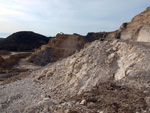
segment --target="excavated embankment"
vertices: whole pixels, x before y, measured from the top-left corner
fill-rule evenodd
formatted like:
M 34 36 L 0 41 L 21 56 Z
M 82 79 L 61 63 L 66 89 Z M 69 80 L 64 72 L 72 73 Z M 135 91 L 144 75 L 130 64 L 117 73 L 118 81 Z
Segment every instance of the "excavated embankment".
M 87 44 L 84 48 L 80 48 L 81 50 L 70 56 L 59 60 L 57 62 L 51 63 L 40 69 L 26 74 L 28 74 L 28 76 L 22 79 L 8 84 L 2 85 L 0 87 L 1 92 L 0 93 L 0 112 L 10 112 L 15 113 L 19 112 L 24 113 L 35 113 L 33 112 L 42 113 L 40 112 L 49 113 L 150 113 L 150 62 L 149 58 L 150 58 L 149 25 L 145 25 L 145 16 L 140 15 L 149 15 L 149 7 L 146 11 L 137 16 L 132 20 L 130 24 L 124 25 L 124 27 L 120 32 L 119 30 L 106 35 L 106 36 L 111 37 L 116 36 L 115 32 L 120 35 L 121 39 L 116 39 L 108 38 L 103 41 L 97 40 Z M 68 46 L 75 47 L 68 44 L 66 41 L 64 45 L 60 43 L 56 37 L 57 41 L 55 39 L 51 41 L 51 44 L 65 47 L 66 44 Z M 135 39 L 129 32 L 127 32 L 127 29 L 135 35 L 135 32 L 128 28 L 139 29 L 138 34 Z M 81 36 L 77 36 L 78 41 L 74 45 L 84 45 L 84 41 L 79 42 Z M 138 23 L 136 28 L 135 20 L 140 17 L 141 20 L 136 22 L 140 22 L 142 26 L 140 30 Z M 79 46 L 75 46 L 77 51 Z M 37 56 L 42 59 L 42 56 Z

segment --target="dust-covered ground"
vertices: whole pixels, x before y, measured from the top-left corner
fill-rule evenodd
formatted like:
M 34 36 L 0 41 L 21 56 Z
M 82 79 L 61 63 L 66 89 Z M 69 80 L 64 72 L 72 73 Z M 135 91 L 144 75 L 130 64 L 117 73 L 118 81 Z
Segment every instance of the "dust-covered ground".
M 95 41 L 88 45 L 81 51 L 69 57 L 48 65 L 35 70 L 31 70 L 21 74 L 19 79 L 0 85 L 0 112 L 10 112 L 15 113 L 19 112 L 24 113 L 35 113 L 33 112 L 42 113 L 40 112 L 49 113 L 137 113 L 150 113 L 150 103 L 149 88 L 150 84 L 149 73 L 150 66 L 149 65 L 149 55 L 150 57 L 149 43 L 136 42 L 132 41 L 116 40 L 110 40 L 102 42 Z

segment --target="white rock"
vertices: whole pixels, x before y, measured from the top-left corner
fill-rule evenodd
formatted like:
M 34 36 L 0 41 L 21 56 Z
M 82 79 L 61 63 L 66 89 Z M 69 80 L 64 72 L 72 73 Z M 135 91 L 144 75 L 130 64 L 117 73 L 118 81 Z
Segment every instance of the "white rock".
M 115 55 L 115 53 L 111 53 L 108 57 L 108 59 L 112 59 Z
M 45 102 L 51 99 L 49 98 L 44 98 L 43 101 Z
M 52 72 L 55 72 L 56 71 L 56 67 L 54 65 L 51 69 Z
M 106 52 L 110 52 L 112 48 L 108 48 L 110 49 L 106 50 Z
M 46 73 L 46 77 L 48 77 L 52 76 L 53 73 L 50 71 L 49 71 Z
M 73 65 L 74 62 L 75 64 L 76 58 L 72 58 L 74 59 L 70 59 L 69 65 Z
M 138 36 L 136 37 L 137 39 L 137 41 L 144 42 L 150 42 L 150 26 L 148 25 L 143 27 L 142 27 L 140 31 L 139 32 Z
M 69 113 L 70 111 L 68 108 L 67 111 L 66 109 L 64 113 Z
M 81 72 L 83 75 L 87 75 L 87 71 L 83 71 Z
M 117 40 L 114 40 L 111 44 L 111 45 L 115 45 L 117 42 Z
M 39 101 L 38 104 L 39 105 L 43 103 L 43 101 Z
M 44 96 L 42 93 L 41 98 L 45 98 L 45 94 Z
M 85 105 L 87 101 L 84 99 L 80 102 L 81 105 Z

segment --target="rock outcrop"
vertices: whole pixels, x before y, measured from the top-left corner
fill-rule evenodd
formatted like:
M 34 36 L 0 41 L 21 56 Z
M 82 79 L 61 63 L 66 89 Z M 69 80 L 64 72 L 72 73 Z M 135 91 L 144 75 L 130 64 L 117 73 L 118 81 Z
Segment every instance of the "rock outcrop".
M 90 42 L 97 40 L 104 40 L 105 37 L 107 33 L 105 32 L 96 32 L 98 33 L 90 32 L 92 33 L 88 33 L 87 36 L 85 36 L 89 43 Z
M 121 34 L 121 39 L 128 39 L 132 40 L 131 39 L 144 42 L 149 42 L 149 39 L 145 39 L 141 39 L 142 36 L 143 38 L 143 34 L 145 38 L 148 36 L 145 37 L 145 35 L 148 35 L 149 35 L 150 31 L 150 7 L 148 7 L 145 11 L 137 15 L 132 19 L 130 23 L 125 23 L 120 27 L 119 31 Z
M 115 30 L 117 31 L 109 32 L 98 32 L 94 33 L 94 32 L 89 33 L 84 37 L 89 41 L 87 42 L 91 42 L 97 40 L 103 41 L 106 40 L 119 39 L 121 38 L 121 32 L 120 34 L 119 30 Z
M 51 62 L 54 62 L 58 60 L 69 56 L 73 54 L 77 51 L 78 51 L 83 48 L 85 44 L 87 41 L 84 37 L 77 34 L 70 35 L 66 34 L 57 34 L 55 38 L 50 39 L 48 44 L 47 45 L 43 45 L 40 50 L 37 50 L 29 59 L 29 61 L 39 65 L 45 65 Z

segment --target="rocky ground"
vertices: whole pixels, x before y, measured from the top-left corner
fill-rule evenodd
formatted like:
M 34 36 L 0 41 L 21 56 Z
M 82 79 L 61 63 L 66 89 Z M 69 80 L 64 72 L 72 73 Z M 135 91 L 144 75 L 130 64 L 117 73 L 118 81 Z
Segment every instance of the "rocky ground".
M 22 73 L 29 71 L 37 70 L 38 69 L 42 67 L 40 66 L 36 65 L 32 63 L 30 63 L 26 60 L 26 56 L 27 57 L 32 53 L 28 52 L 10 52 L 2 50 L 0 52 L 0 84 L 6 84 L 10 82 L 14 81 L 21 78 L 22 77 Z
M 150 102 L 149 91 L 149 64 L 149 58 L 150 52 L 149 48 L 150 44 L 148 43 L 137 42 L 120 40 L 115 40 L 111 41 L 103 41 L 105 42 L 96 41 L 92 43 L 78 53 L 71 56 L 55 63 L 50 64 L 44 67 L 39 70 L 28 73 L 24 73 L 25 75 L 29 74 L 24 79 L 13 82 L 9 84 L 3 85 L 0 86 L 1 90 L 1 112 L 25 112 L 29 113 L 36 112 L 42 112 L 71 113 L 106 113 L 133 113 L 137 112 L 142 113 L 146 113 L 150 112 L 149 109 Z
M 97 40 L 90 43 L 85 44 L 84 48 L 74 54 L 71 56 L 64 58 L 52 63 L 50 63 L 43 67 L 37 66 L 25 60 L 21 60 L 16 67 L 29 69 L 31 66 L 33 70 L 27 71 L 16 76 L 8 81 L 3 82 L 0 86 L 0 112 L 3 113 L 150 113 L 150 64 L 150 49 L 149 34 L 150 28 L 147 21 L 147 25 L 144 20 L 137 21 L 138 16 L 130 23 L 124 26 L 124 31 L 119 30 L 112 33 L 106 35 L 109 37 L 115 36 L 119 37 L 118 32 L 121 35 L 119 39 L 111 38 L 107 38 L 104 40 Z M 132 36 L 127 30 L 137 28 L 140 26 L 135 27 L 138 22 L 140 22 L 142 26 L 137 33 L 132 31 L 133 37 L 129 39 L 128 38 L 122 38 L 122 36 Z M 142 13 L 142 15 L 149 15 L 149 8 L 147 8 L 145 12 Z M 143 19 L 146 17 L 140 15 L 141 19 Z M 136 24 L 132 24 L 135 22 Z

